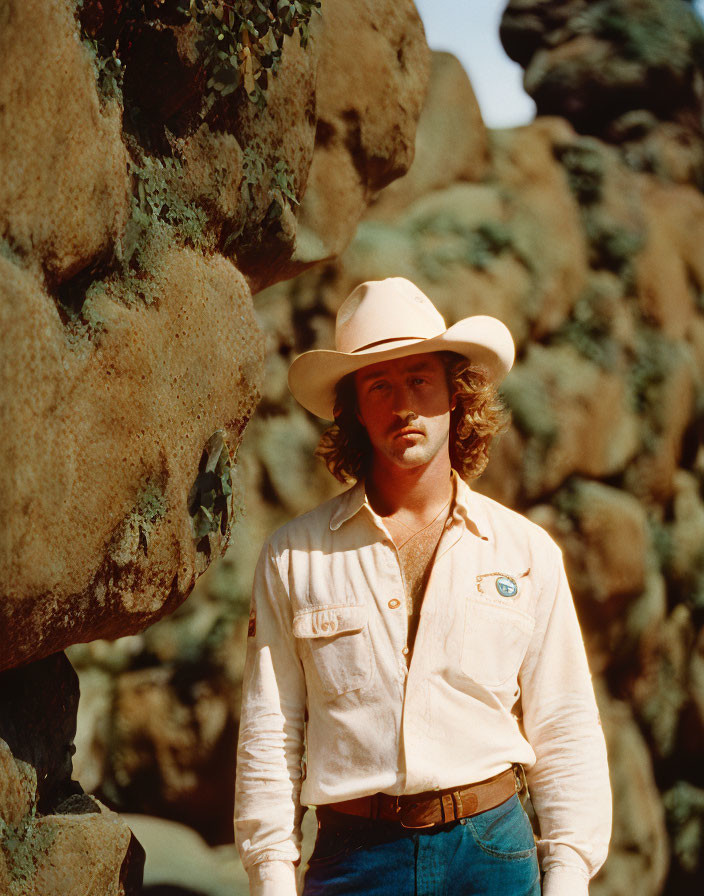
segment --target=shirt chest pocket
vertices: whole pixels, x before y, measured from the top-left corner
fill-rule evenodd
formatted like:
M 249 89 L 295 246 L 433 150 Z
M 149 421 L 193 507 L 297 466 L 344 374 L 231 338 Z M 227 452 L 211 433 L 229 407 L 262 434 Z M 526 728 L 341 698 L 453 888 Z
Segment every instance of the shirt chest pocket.
M 368 628 L 368 607 L 364 605 L 332 605 L 298 611 L 293 618 L 293 633 L 299 642 L 304 667 L 312 673 L 313 683 L 325 697 L 331 698 L 366 687 L 371 678 L 373 658 Z
M 470 598 L 466 600 L 464 634 L 461 656 L 461 670 L 480 685 L 492 688 L 501 687 L 516 678 L 535 625 L 533 617 L 522 611 L 502 605 L 494 605 L 482 600 Z

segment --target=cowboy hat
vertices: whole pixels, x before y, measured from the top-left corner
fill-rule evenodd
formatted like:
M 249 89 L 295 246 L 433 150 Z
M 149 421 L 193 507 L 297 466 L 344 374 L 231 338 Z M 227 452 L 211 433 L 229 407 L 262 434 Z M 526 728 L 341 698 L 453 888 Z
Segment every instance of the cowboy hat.
M 311 350 L 300 355 L 290 365 L 287 382 L 293 395 L 302 406 L 323 419 L 334 420 L 335 387 L 344 376 L 370 364 L 415 354 L 439 351 L 453 351 L 465 356 L 475 365 L 483 368 L 491 381 L 497 383 L 510 371 L 515 355 L 514 343 L 508 328 L 496 318 L 484 314 L 465 318 L 447 329 L 444 319 L 426 295 L 416 286 L 405 278 L 393 277 L 378 281 L 367 281 L 357 286 L 342 304 L 337 314 L 335 336 L 336 350 Z

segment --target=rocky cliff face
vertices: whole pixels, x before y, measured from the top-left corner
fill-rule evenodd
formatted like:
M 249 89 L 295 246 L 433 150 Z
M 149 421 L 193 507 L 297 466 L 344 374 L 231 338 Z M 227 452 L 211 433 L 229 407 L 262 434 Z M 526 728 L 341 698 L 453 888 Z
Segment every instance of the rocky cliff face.
M 517 363 L 503 389 L 514 425 L 495 445 L 490 465 L 476 487 L 527 514 L 552 532 L 563 548 L 588 648 L 609 748 L 615 804 L 615 825 L 610 857 L 592 892 L 689 893 L 703 872 L 704 786 L 700 759 L 704 741 L 704 299 L 702 160 L 702 28 L 686 3 L 639 0 L 512 0 L 501 25 L 506 49 L 522 63 L 540 114 L 528 127 L 492 132 L 484 127 L 468 80 L 455 59 L 434 53 L 431 84 L 418 128 L 415 159 L 407 175 L 389 186 L 368 209 L 343 257 L 258 293 L 253 301 L 265 357 L 261 399 L 233 466 L 233 491 L 241 504 L 225 555 L 202 574 L 189 600 L 172 615 L 138 635 L 69 649 L 81 681 L 76 760 L 77 778 L 112 806 L 162 815 L 196 826 L 213 844 L 231 837 L 232 765 L 251 573 L 262 539 L 278 525 L 329 496 L 340 488 L 312 455 L 322 427 L 287 395 L 287 364 L 300 350 L 331 345 L 335 310 L 360 280 L 400 274 L 412 278 L 437 302 L 448 324 L 472 313 L 492 313 L 509 324 L 518 345 Z M 286 276 L 341 249 L 342 214 L 352 216 L 396 168 L 363 148 L 379 136 L 380 118 L 356 127 L 341 87 L 320 95 L 305 193 L 289 206 L 296 228 L 296 250 L 270 268 L 256 265 L 273 244 L 242 231 L 239 268 L 256 290 L 272 274 Z M 396 4 L 386 27 L 354 36 L 378 52 L 381 32 L 392 42 L 385 64 L 397 76 L 417 58 Z M 211 158 L 204 129 L 188 142 L 171 114 L 169 130 L 192 152 Z M 234 220 L 236 202 L 223 190 L 209 220 Z M 384 159 L 407 151 L 390 135 Z M 220 147 L 240 137 L 212 126 Z M 325 171 L 335 176 L 337 202 L 325 191 Z M 257 193 L 258 210 L 265 218 L 272 201 Z M 328 63 L 349 58 L 342 40 Z M 352 29 L 341 4 L 334 20 Z M 223 224 L 224 241 L 238 228 Z M 378 74 L 363 89 L 379 88 Z M 373 8 L 359 6 L 363 22 Z M 233 264 L 226 250 L 218 264 Z
M 231 4 L 207 0 L 8 0 L 0 10 L 0 168 L 0 347 L 5 371 L 0 404 L 0 483 L 6 504 L 0 559 L 0 688 L 7 695 L 20 676 L 30 705 L 44 680 L 33 663 L 61 663 L 59 651 L 75 643 L 135 634 L 182 603 L 213 560 L 225 553 L 239 508 L 231 475 L 244 429 L 260 396 L 266 336 L 256 318 L 251 295 L 341 251 L 353 235 L 359 216 L 378 191 L 409 168 L 427 77 L 429 51 L 413 3 L 259 0 Z M 129 831 L 91 803 L 69 837 L 55 855 L 68 823 L 54 829 L 47 818 L 64 810 L 37 785 L 38 767 L 21 752 L 35 740 L 39 709 L 19 715 L 14 702 L 3 708 L 0 746 L 6 759 L 0 779 L 0 890 L 15 894 L 83 891 L 82 877 L 62 877 L 62 859 L 101 826 L 106 866 L 90 892 L 121 893 L 138 886 Z M 191 752 L 229 748 L 235 721 L 227 710 L 221 729 L 210 722 Z M 45 714 L 51 725 L 76 725 L 74 698 Z M 224 678 L 213 692 L 213 706 L 232 689 Z M 135 695 L 123 687 L 120 701 L 130 716 Z M 138 763 L 127 761 L 123 777 L 135 776 Z M 356 62 L 359 51 L 371 60 L 361 69 Z M 152 704 L 144 723 L 160 718 Z M 72 779 L 70 758 L 61 785 Z
M 227 545 L 234 511 L 230 467 L 259 394 L 264 337 L 253 315 L 251 293 L 343 249 L 369 199 L 410 165 L 428 63 L 422 28 L 411 2 L 374 8 L 370 4 L 316 3 L 283 4 L 277 16 L 255 2 L 236 8 L 218 3 L 38 2 L 4 4 L 0 40 L 6 73 L 0 88 L 0 157 L 6 178 L 0 208 L 3 357 L 7 360 L 2 409 L 3 490 L 8 502 L 2 549 L 0 618 L 4 633 L 0 669 L 47 655 L 74 642 L 137 632 L 184 601 L 197 577 Z M 360 69 L 353 56 L 352 31 L 368 42 L 371 64 Z M 350 77 L 359 82 L 349 101 L 346 90 Z
M 247 605 L 251 573 L 261 541 L 274 527 L 337 491 L 337 485 L 312 455 L 322 425 L 299 408 L 286 392 L 287 363 L 301 350 L 331 345 L 335 311 L 359 281 L 399 274 L 413 279 L 437 302 L 448 324 L 473 313 L 492 313 L 509 324 L 518 345 L 517 362 L 503 389 L 514 425 L 494 446 L 492 461 L 476 487 L 525 513 L 552 532 L 562 546 L 586 639 L 609 747 L 615 803 L 615 825 L 610 858 L 592 889 L 596 894 L 689 892 L 702 874 L 704 783 L 699 758 L 704 747 L 703 651 L 704 583 L 704 197 L 702 193 L 702 25 L 682 2 L 513 2 L 507 8 L 501 31 L 509 53 L 527 67 L 526 79 L 541 114 L 527 127 L 492 132 L 484 128 L 467 78 L 454 58 L 434 53 L 428 98 L 419 125 L 412 169 L 372 203 L 343 257 L 257 295 L 256 306 L 267 340 L 263 399 L 243 441 L 238 467 L 248 513 L 235 532 L 233 547 L 178 614 L 148 632 L 134 651 L 142 659 L 172 643 L 171 668 L 175 675 L 187 648 L 174 648 L 177 622 L 199 624 L 227 646 L 230 674 L 238 676 L 235 644 L 243 657 L 244 634 L 233 620 Z M 120 761 L 110 740 L 105 746 L 87 721 L 83 756 L 102 761 L 106 781 L 116 780 Z M 97 644 L 75 657 L 88 677 L 99 661 Z

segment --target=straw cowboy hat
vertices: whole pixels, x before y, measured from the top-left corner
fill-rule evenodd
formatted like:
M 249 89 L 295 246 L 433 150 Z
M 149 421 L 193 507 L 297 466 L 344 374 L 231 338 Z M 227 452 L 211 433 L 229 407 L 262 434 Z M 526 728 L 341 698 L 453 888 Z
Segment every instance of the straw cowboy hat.
M 393 277 L 378 281 L 368 281 L 358 285 L 342 304 L 337 314 L 335 336 L 336 350 L 314 350 L 303 353 L 294 360 L 289 369 L 288 382 L 292 394 L 302 406 L 323 419 L 334 420 L 335 387 L 344 376 L 370 364 L 411 355 L 436 351 L 453 351 L 465 356 L 475 365 L 482 368 L 492 381 L 498 383 L 511 369 L 515 355 L 514 343 L 508 328 L 496 318 L 485 315 L 477 315 L 466 318 L 447 328 L 443 318 L 425 294 L 411 282 L 401 277 Z

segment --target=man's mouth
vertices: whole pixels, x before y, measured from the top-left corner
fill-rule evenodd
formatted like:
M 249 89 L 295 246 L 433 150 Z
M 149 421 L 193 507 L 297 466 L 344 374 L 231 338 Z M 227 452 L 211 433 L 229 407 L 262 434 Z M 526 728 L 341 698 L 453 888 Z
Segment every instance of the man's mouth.
M 404 427 L 394 432 L 394 438 L 407 436 L 414 435 L 424 435 L 423 431 L 416 427 Z

